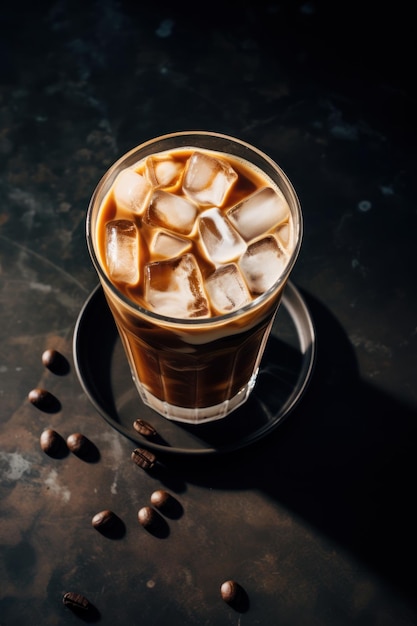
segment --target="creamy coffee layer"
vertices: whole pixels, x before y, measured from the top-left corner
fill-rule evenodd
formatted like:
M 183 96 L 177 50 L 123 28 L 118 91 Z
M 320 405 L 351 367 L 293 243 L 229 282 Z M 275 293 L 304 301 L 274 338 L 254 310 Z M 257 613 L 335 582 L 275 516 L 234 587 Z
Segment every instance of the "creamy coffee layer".
M 144 308 L 169 317 L 184 319 L 214 317 L 238 310 L 274 285 L 286 267 L 294 248 L 294 228 L 289 206 L 281 191 L 266 175 L 246 161 L 220 153 L 190 148 L 182 148 L 151 156 L 120 172 L 100 207 L 97 223 L 97 238 L 100 260 L 110 279 L 121 291 Z

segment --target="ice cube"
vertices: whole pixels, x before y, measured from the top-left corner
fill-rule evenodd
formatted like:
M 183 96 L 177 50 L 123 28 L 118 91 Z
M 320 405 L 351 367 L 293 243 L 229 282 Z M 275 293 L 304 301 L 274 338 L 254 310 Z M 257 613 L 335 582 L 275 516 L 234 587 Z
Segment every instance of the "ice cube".
M 147 205 L 148 198 L 152 189 L 152 187 L 145 177 L 130 169 L 124 169 L 119 173 L 114 182 L 113 188 L 113 192 L 116 203 L 119 208 L 141 214 Z
M 151 156 L 146 159 L 146 170 L 148 179 L 154 187 L 169 187 L 174 185 L 178 180 L 182 172 L 183 165 L 169 156 L 159 157 Z
M 238 234 L 231 226 L 222 213 L 217 207 L 205 210 L 200 216 L 199 221 L 199 230 L 202 242 L 209 259 L 216 263 L 226 263 L 238 258 L 246 250 L 246 244 Z
M 205 285 L 212 306 L 218 314 L 224 314 L 240 308 L 251 301 L 251 298 L 247 286 L 235 264 L 229 264 L 219 268 L 207 278 Z
M 292 236 L 292 228 L 290 222 L 280 225 L 276 233 L 278 240 L 282 245 L 284 249 L 288 250 L 291 248 Z
M 158 231 L 154 236 L 151 242 L 150 249 L 153 255 L 157 255 L 162 257 L 171 258 L 184 254 L 191 246 L 190 240 L 162 231 Z
M 251 244 L 239 262 L 239 266 L 251 292 L 255 294 L 260 294 L 269 289 L 278 279 L 285 267 L 286 263 L 286 256 L 273 236 L 268 236 Z
M 136 284 L 139 279 L 139 239 L 137 227 L 134 223 L 128 220 L 115 220 L 106 224 L 106 262 L 110 278 L 117 281 L 129 284 Z
M 227 162 L 200 152 L 194 152 L 188 160 L 184 176 L 183 189 L 187 196 L 202 206 L 212 206 L 221 207 L 229 191 L 237 179 L 237 174 Z
M 146 217 L 146 221 L 154 225 L 164 227 L 169 230 L 182 234 L 189 234 L 193 228 L 197 212 L 197 207 L 186 199 L 180 196 L 161 190 L 156 190 L 151 199 Z
M 145 282 L 145 297 L 148 305 L 156 312 L 162 315 L 178 318 L 208 317 L 210 312 L 207 298 L 205 294 L 201 273 L 193 254 L 186 254 L 175 259 L 166 260 L 149 263 L 146 267 Z
M 248 241 L 268 232 L 282 222 L 288 219 L 290 210 L 288 205 L 282 194 L 269 187 L 265 187 L 250 196 L 228 211 L 228 217 L 239 233 Z

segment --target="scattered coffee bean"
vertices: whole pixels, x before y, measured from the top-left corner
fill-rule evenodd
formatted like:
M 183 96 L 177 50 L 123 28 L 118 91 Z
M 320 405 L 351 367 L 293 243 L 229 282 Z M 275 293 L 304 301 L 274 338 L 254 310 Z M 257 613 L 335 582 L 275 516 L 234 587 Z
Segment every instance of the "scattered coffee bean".
M 133 428 L 141 435 L 148 438 L 155 437 L 157 434 L 157 432 L 153 426 L 144 420 L 140 419 L 136 419 L 133 423 Z
M 65 357 L 61 353 L 54 349 L 48 349 L 43 352 L 42 357 L 42 361 L 43 365 L 53 373 L 59 375 L 66 374 L 69 370 L 69 364 Z
M 89 446 L 89 442 L 87 438 L 83 434 L 79 433 L 73 433 L 67 437 L 67 445 L 69 449 L 73 453 L 78 456 L 83 455 L 87 450 Z
M 38 406 L 42 405 L 45 401 L 45 399 L 49 396 L 49 392 L 47 390 L 40 388 L 37 388 L 33 389 L 29 392 L 28 397 L 29 401 L 36 406 Z
M 42 388 L 35 388 L 30 391 L 28 395 L 28 400 L 35 406 L 39 409 L 48 412 L 57 412 L 60 408 L 60 404 L 56 397 L 48 391 Z
M 146 470 L 151 469 L 154 465 L 156 461 L 155 455 L 149 451 L 145 449 L 137 448 L 132 452 L 131 457 L 135 464 L 142 468 Z
M 49 368 L 54 365 L 55 362 L 58 354 L 56 350 L 50 349 L 48 349 L 43 352 L 42 357 L 42 362 L 45 367 Z
M 183 514 L 183 508 L 181 504 L 174 496 L 163 489 L 158 489 L 151 494 L 150 501 L 151 505 L 156 509 L 162 513 L 164 517 L 167 517 L 173 519 L 179 519 Z
M 168 524 L 162 515 L 156 510 L 150 506 L 145 506 L 138 510 L 138 520 L 141 525 L 151 534 L 156 537 L 163 538 L 168 537 L 170 530 Z
M 229 604 L 233 604 L 237 599 L 240 593 L 240 586 L 235 580 L 229 580 L 224 582 L 221 586 L 221 596 L 224 601 Z
M 145 528 L 149 528 L 155 525 L 156 519 L 156 512 L 152 507 L 148 506 L 143 506 L 138 512 L 138 519 L 140 524 Z
M 162 489 L 158 489 L 151 494 L 150 500 L 152 505 L 158 509 L 162 510 L 168 506 L 172 498 L 168 492 Z
M 93 527 L 99 530 L 108 530 L 113 527 L 116 523 L 118 518 L 111 510 L 104 510 L 94 515 L 92 519 L 92 523 Z
M 41 434 L 40 439 L 40 444 L 41 448 L 44 452 L 50 456 L 61 456 L 67 449 L 65 441 L 61 435 L 51 428 L 49 428 L 44 430 Z
M 72 592 L 66 592 L 63 597 L 63 603 L 67 606 L 73 610 L 77 611 L 84 612 L 88 611 L 90 607 L 90 603 L 86 597 L 78 593 Z
M 73 433 L 67 437 L 67 445 L 69 450 L 75 455 L 86 462 L 93 463 L 97 462 L 100 457 L 100 453 L 98 449 L 93 442 L 81 433 L 77 432 Z

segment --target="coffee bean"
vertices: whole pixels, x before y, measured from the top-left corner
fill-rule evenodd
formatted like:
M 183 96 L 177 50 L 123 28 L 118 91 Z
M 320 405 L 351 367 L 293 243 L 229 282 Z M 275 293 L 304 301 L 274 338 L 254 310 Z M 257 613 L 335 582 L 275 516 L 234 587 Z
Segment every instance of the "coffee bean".
M 66 444 L 64 440 L 61 435 L 51 428 L 49 428 L 44 430 L 41 434 L 40 439 L 40 444 L 41 448 L 44 452 L 50 456 L 59 456 L 63 454 L 66 450 Z
M 138 512 L 138 520 L 141 525 L 150 533 L 156 537 L 162 538 L 166 538 L 169 534 L 170 530 L 168 525 L 166 521 L 159 512 L 150 506 L 143 506 Z
M 154 465 L 156 461 L 155 455 L 149 451 L 145 449 L 137 448 L 132 452 L 131 457 L 135 464 L 142 468 L 146 470 L 151 469 Z
M 138 512 L 138 519 L 140 524 L 146 528 L 149 528 L 155 525 L 156 519 L 156 513 L 153 508 L 148 506 L 143 506 Z
M 90 607 L 90 603 L 86 597 L 81 594 L 73 592 L 66 592 L 63 597 L 63 603 L 67 606 L 73 610 L 77 611 L 84 612 L 88 611 Z
M 30 391 L 28 395 L 28 398 L 31 403 L 38 407 L 42 406 L 46 401 L 50 393 L 46 390 L 41 388 L 35 388 Z
M 55 362 L 58 354 L 56 350 L 50 349 L 48 349 L 43 352 L 42 357 L 42 362 L 45 367 L 49 368 L 54 365 Z
M 104 510 L 94 515 L 92 519 L 92 523 L 93 527 L 99 530 L 108 530 L 113 527 L 116 523 L 118 518 L 111 510 Z
M 228 580 L 221 584 L 220 592 L 222 599 L 233 608 L 241 612 L 246 612 L 249 607 L 249 599 L 245 591 L 241 585 L 234 580 Z
M 224 582 L 221 586 L 221 595 L 223 600 L 229 604 L 235 602 L 239 594 L 240 590 L 240 586 L 235 580 L 229 580 Z
M 57 412 L 60 408 L 60 404 L 56 397 L 48 391 L 42 388 L 35 388 L 30 391 L 28 395 L 28 400 L 35 406 L 39 409 L 48 412 Z
M 77 432 L 73 433 L 67 437 L 67 445 L 70 451 L 75 455 L 86 462 L 92 463 L 98 461 L 100 457 L 100 453 L 95 444 L 84 435 L 81 433 Z
M 150 498 L 151 504 L 160 510 L 166 508 L 169 504 L 172 498 L 168 492 L 162 489 L 158 489 L 152 493 Z
M 42 361 L 43 365 L 53 373 L 59 375 L 66 374 L 69 370 L 69 364 L 65 357 L 61 353 L 54 349 L 48 349 L 43 352 L 42 357 Z
M 150 502 L 153 507 L 159 511 L 166 517 L 173 519 L 179 519 L 183 514 L 183 508 L 180 502 L 172 495 L 163 489 L 158 489 L 151 494 L 150 498 Z
M 136 419 L 133 423 L 133 428 L 141 435 L 149 438 L 157 436 L 157 432 L 153 426 L 144 420 L 140 419 Z
M 83 455 L 87 450 L 89 446 L 88 440 L 83 434 L 79 433 L 73 433 L 67 437 L 67 445 L 69 449 L 73 453 L 78 456 Z

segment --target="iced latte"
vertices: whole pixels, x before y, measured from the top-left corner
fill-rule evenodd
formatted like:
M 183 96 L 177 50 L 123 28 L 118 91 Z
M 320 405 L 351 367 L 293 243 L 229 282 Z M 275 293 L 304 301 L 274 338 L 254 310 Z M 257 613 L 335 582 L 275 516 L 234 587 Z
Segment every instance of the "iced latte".
M 222 418 L 244 402 L 253 388 L 266 342 L 289 274 L 299 252 L 302 226 L 298 199 L 290 183 L 278 166 L 260 151 L 237 139 L 213 133 L 185 132 L 164 136 L 143 144 L 120 159 L 107 173 L 97 187 L 90 204 L 87 220 L 87 236 L 90 252 L 119 332 L 136 386 L 143 401 L 165 417 L 183 422 L 198 423 Z

